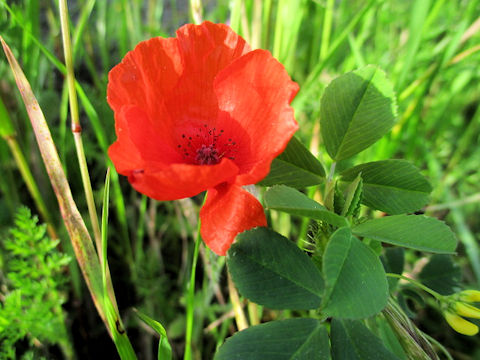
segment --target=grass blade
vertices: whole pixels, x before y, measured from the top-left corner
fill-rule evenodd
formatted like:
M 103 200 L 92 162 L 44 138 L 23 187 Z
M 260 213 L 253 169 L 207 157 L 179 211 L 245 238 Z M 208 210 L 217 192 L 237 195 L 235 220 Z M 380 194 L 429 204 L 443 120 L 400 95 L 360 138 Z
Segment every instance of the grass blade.
M 119 316 L 110 275 L 107 259 L 108 218 L 110 186 L 110 169 L 108 169 L 106 175 L 103 202 L 103 207 L 101 225 L 101 270 L 104 299 L 104 305 L 109 329 L 116 347 L 121 359 L 136 359 L 135 353 L 124 329 L 124 326 Z
M 9 62 L 17 84 L 28 113 L 46 169 L 59 204 L 61 213 L 72 243 L 76 257 L 96 307 L 103 321 L 106 319 L 103 307 L 103 294 L 100 265 L 90 236 L 83 220 L 73 199 L 70 187 L 65 176 L 56 148 L 44 116 L 32 91 L 29 83 L 9 47 L 0 36 L 3 48 Z

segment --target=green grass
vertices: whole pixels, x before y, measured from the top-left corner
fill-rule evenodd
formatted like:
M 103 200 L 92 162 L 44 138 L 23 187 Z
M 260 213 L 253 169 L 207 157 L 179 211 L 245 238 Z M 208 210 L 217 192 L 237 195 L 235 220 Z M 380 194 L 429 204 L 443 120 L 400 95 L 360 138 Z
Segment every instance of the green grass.
M 299 136 L 329 166 L 319 134 L 319 100 L 325 86 L 336 76 L 367 64 L 376 64 L 384 69 L 395 86 L 399 100 L 399 119 L 392 132 L 372 147 L 357 156 L 358 162 L 404 157 L 421 168 L 434 187 L 431 203 L 428 213 L 446 221 L 455 231 L 461 243 L 457 260 L 464 272 L 466 287 L 479 287 L 480 279 L 478 202 L 461 202 L 479 193 L 480 135 L 480 34 L 476 21 L 480 12 L 480 1 L 437 1 L 417 0 L 401 1 L 265 0 L 203 0 L 203 18 L 216 22 L 227 22 L 255 46 L 270 50 L 284 65 L 301 89 L 294 102 L 296 118 L 300 124 Z M 153 356 L 154 335 L 143 327 L 130 310 L 133 306 L 165 326 L 175 355 L 180 358 L 183 353 L 186 315 L 194 316 L 192 335 L 192 359 L 207 359 L 235 327 L 223 259 L 215 256 L 202 245 L 197 270 L 194 297 L 186 297 L 195 242 L 200 199 L 164 203 L 148 199 L 133 190 L 125 179 L 112 170 L 108 246 L 108 258 L 120 312 L 139 356 Z M 155 36 L 174 36 L 175 29 L 192 20 L 187 2 L 124 0 L 106 1 L 78 0 L 69 2 L 70 30 L 82 135 L 97 211 L 101 209 L 106 168 L 113 166 L 106 153 L 108 146 L 115 140 L 113 115 L 105 100 L 108 72 L 137 42 Z M 49 124 L 78 207 L 91 230 L 70 124 L 59 14 L 56 0 L 0 1 L 0 33 L 19 60 Z M 0 98 L 15 129 L 15 138 L 39 189 L 40 197 L 65 250 L 69 251 L 68 238 L 35 143 L 31 127 L 6 60 L 3 56 L 0 65 Z M 3 234 L 13 223 L 15 210 L 23 203 L 41 215 L 42 211 L 29 193 L 5 140 L 0 140 L 0 230 Z M 71 320 L 86 334 L 76 350 L 80 359 L 93 356 L 87 344 L 100 334 L 109 345 L 108 336 L 89 301 L 89 296 L 76 269 L 72 267 L 69 271 Z M 284 234 L 305 233 L 305 229 L 281 215 L 272 225 Z M 475 338 L 469 342 L 453 335 L 448 344 L 458 349 L 458 356 L 472 356 L 472 344 L 480 346 Z M 89 322 L 80 322 L 73 305 L 79 303 L 83 311 L 90 311 Z M 104 346 L 105 358 L 114 357 L 115 347 Z M 266 311 L 266 318 L 279 317 L 278 313 Z M 336 167 L 346 167 L 349 159 Z M 445 328 L 441 327 L 433 336 L 439 335 Z

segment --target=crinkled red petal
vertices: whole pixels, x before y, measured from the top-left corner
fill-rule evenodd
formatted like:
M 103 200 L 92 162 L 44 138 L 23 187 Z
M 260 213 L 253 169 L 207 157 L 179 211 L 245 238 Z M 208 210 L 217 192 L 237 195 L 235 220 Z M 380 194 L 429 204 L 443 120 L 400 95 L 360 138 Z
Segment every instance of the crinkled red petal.
M 222 183 L 233 181 L 238 172 L 238 168 L 233 161 L 225 158 L 220 163 L 213 165 L 209 165 L 203 166 L 187 164 L 172 164 L 164 168 L 155 169 L 154 167 L 143 169 L 136 169 L 127 174 L 130 183 L 136 190 L 152 198 L 163 201 L 174 200 L 194 196 L 207 189 L 212 188 Z
M 117 138 L 116 145 L 111 147 L 108 151 L 116 166 L 123 168 L 137 169 L 152 166 L 157 167 L 161 164 L 166 165 L 173 163 L 182 163 L 182 157 L 176 147 L 178 146 L 172 132 L 174 130 L 168 128 L 162 129 L 161 124 L 150 121 L 148 115 L 140 108 L 136 106 L 124 106 L 121 111 L 117 112 L 115 116 Z M 118 164 L 113 159 L 117 159 L 121 162 L 127 159 L 128 164 Z
M 242 127 L 248 137 L 250 156 L 241 162 L 236 161 L 240 169 L 240 174 L 236 181 L 239 185 L 256 183 L 265 177 L 269 171 L 271 161 L 283 151 L 296 130 L 298 129 L 298 125 L 294 118 L 293 108 L 289 105 L 298 90 L 298 85 L 291 80 L 284 67 L 266 50 L 255 50 L 236 60 L 217 75 L 214 85 L 219 107 L 222 111 L 227 112 L 231 118 Z M 221 125 L 227 127 L 228 123 Z
M 115 113 L 115 128 L 117 139 L 108 149 L 108 154 L 115 166 L 118 173 L 123 174 L 128 174 L 133 169 L 140 168 L 144 168 L 144 162 L 139 151 L 131 139 L 126 119 L 124 110 L 121 110 Z
M 206 123 L 213 127 L 217 118 L 218 108 L 217 100 L 213 88 L 213 82 L 216 75 L 233 61 L 250 50 L 247 43 L 227 26 L 222 24 L 214 24 L 207 21 L 199 25 L 188 24 L 177 30 L 177 36 L 183 71 L 182 75 L 177 85 L 165 101 L 165 105 L 171 117 L 180 125 L 184 122 L 193 122 Z
M 195 73 L 203 73 L 212 82 L 217 73 L 228 65 L 235 59 L 250 51 L 249 45 L 227 25 L 221 24 L 216 24 L 206 21 L 199 25 L 187 24 L 176 31 L 182 55 L 183 64 L 186 72 Z
M 164 112 L 163 101 L 169 95 L 176 86 L 183 71 L 183 67 L 178 46 L 178 40 L 174 38 L 163 38 L 157 37 L 139 43 L 133 51 L 128 52 L 121 62 L 110 71 L 107 92 L 107 99 L 114 112 L 120 111 L 123 106 L 135 105 L 144 110 L 153 121 L 161 122 L 162 126 L 173 125 L 172 123 L 168 123 L 169 119 L 161 118 Z
M 213 189 L 208 190 L 206 202 L 200 211 L 201 229 L 201 236 L 208 247 L 214 252 L 219 255 L 225 255 L 233 242 L 237 234 L 249 229 L 260 226 L 266 226 L 267 224 L 263 208 L 259 201 L 251 194 L 238 185 L 223 184 Z

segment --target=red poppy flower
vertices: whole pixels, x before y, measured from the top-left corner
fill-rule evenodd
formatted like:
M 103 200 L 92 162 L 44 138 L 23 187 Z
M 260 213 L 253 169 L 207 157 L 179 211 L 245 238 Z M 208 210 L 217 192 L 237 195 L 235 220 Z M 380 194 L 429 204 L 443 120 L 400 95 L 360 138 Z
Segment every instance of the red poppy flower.
M 205 22 L 200 25 L 186 25 L 177 30 L 177 38 L 154 38 L 140 43 L 110 72 L 107 94 L 108 101 L 114 112 L 117 140 L 109 149 L 109 155 L 119 173 L 128 176 L 129 181 L 136 190 L 157 200 L 171 200 L 194 196 L 207 189 L 207 200 L 200 213 L 202 238 L 215 253 L 224 255 L 239 232 L 258 226 L 266 226 L 266 220 L 262 206 L 255 197 L 241 187 L 256 183 L 268 174 L 272 160 L 281 153 L 298 127 L 289 104 L 298 90 L 298 85 L 292 81 L 282 65 L 265 50 L 251 51 L 247 43 L 226 25 Z

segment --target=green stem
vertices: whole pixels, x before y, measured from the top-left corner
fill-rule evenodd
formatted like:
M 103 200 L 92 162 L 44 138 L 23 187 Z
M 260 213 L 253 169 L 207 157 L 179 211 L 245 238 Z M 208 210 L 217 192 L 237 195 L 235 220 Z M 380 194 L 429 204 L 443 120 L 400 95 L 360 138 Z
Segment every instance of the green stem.
M 251 45 L 252 41 L 248 19 L 246 6 L 244 1 L 242 1 L 240 7 L 241 11 L 240 12 L 240 21 L 242 30 L 242 34 L 247 43 Z
M 417 281 L 408 277 L 399 274 L 391 273 L 387 273 L 386 275 L 390 277 L 393 277 L 401 279 L 406 280 L 417 286 L 426 292 L 430 294 L 440 301 L 446 297 L 442 295 L 429 288 Z
M 349 34 L 353 31 L 354 27 L 358 24 L 373 5 L 378 5 L 381 3 L 376 0 L 370 0 L 350 21 L 346 26 L 344 26 L 342 31 L 335 39 L 329 47 L 324 59 L 316 64 L 313 70 L 312 70 L 303 84 L 303 88 L 301 94 L 294 99 L 292 106 L 296 109 L 302 108 L 307 100 L 310 99 L 311 93 L 317 85 L 318 79 L 320 75 L 330 58 L 335 54 L 337 50 L 348 37 Z M 277 22 L 278 27 L 280 22 Z
M 456 208 L 467 205 L 472 203 L 476 203 L 480 202 L 480 192 L 475 194 L 467 196 L 461 199 L 447 202 L 442 204 L 430 205 L 425 208 L 426 212 L 432 212 L 449 209 Z
M 424 335 L 407 316 L 396 302 L 391 298 L 389 298 L 388 303 L 382 312 L 394 332 L 396 333 L 397 337 L 409 360 L 439 360 L 439 358 L 436 354 L 430 342 L 426 339 Z
M 259 309 L 261 312 L 261 308 L 257 304 L 250 301 L 248 301 L 248 311 L 250 323 L 253 326 L 260 324 L 260 322 Z
M 192 337 L 193 333 L 195 292 L 195 286 L 196 270 L 198 259 L 201 240 L 200 230 L 201 224 L 200 219 L 198 222 L 196 234 L 195 239 L 195 244 L 190 275 L 190 279 L 188 285 L 187 303 L 186 316 L 186 328 L 185 347 L 184 360 L 192 360 Z M 206 195 L 202 205 L 202 207 L 206 200 Z
M 190 3 L 191 15 L 195 24 L 199 24 L 203 21 L 202 18 L 202 4 L 201 0 L 190 0 Z
M 228 272 L 228 287 L 230 298 L 233 308 L 238 331 L 241 331 L 248 328 L 248 323 L 237 291 L 235 287 L 231 278 L 230 274 Z
M 336 164 L 336 162 L 333 162 L 330 169 L 325 186 L 324 203 L 325 207 L 330 210 L 333 211 L 334 207 L 334 190 L 335 182 L 333 181 L 333 177 L 335 172 Z
M 73 67 L 72 50 L 68 24 L 68 9 L 66 0 L 60 0 L 59 5 L 60 17 L 66 69 L 70 108 L 72 123 L 72 129 L 79 165 L 89 213 L 92 225 L 97 250 L 100 259 L 102 259 L 101 250 L 101 235 L 99 223 L 93 196 L 93 192 L 88 171 L 81 135 L 81 128 L 79 118 L 79 111 L 75 83 L 75 79 Z
M 231 7 L 230 16 L 230 26 L 235 32 L 239 33 L 240 31 L 240 24 L 241 4 L 241 0 L 233 0 Z
M 448 360 L 454 360 L 453 358 L 445 347 L 438 341 L 432 337 L 425 333 L 423 333 L 423 336 L 430 342 L 435 346 L 438 347 Z
M 59 8 L 64 49 L 65 62 L 71 115 L 72 121 L 72 130 L 84 189 L 89 213 L 91 221 L 100 265 L 100 269 L 104 269 L 102 277 L 106 288 L 102 293 L 104 301 L 101 305 L 106 316 L 108 327 L 121 359 L 135 359 L 136 357 L 128 338 L 123 328 L 119 314 L 111 279 L 109 270 L 104 253 L 102 242 L 102 235 L 100 229 L 93 193 L 81 135 L 81 130 L 74 72 L 73 65 L 71 40 L 69 32 L 68 21 L 68 9 L 66 0 L 59 0 Z
M 332 182 L 335 171 L 336 166 L 336 162 L 333 162 L 331 165 L 330 171 L 329 172 L 327 181 L 330 182 Z
M 334 4 L 334 0 L 327 0 L 327 4 L 326 6 L 324 19 L 322 32 L 322 36 L 320 52 L 320 61 L 323 61 L 326 57 L 328 53 L 330 37 L 332 25 L 333 12 Z
M 254 0 L 253 7 L 252 35 L 251 42 L 252 49 L 256 49 L 261 47 L 262 27 L 262 0 Z
M 307 234 L 309 229 L 310 219 L 306 217 L 302 217 L 299 234 L 297 241 L 297 245 L 300 249 L 304 250 L 305 249 L 305 245 L 307 241 Z M 314 195 L 316 190 L 317 190 L 316 187 L 312 187 L 306 191 L 309 198 L 313 198 Z

